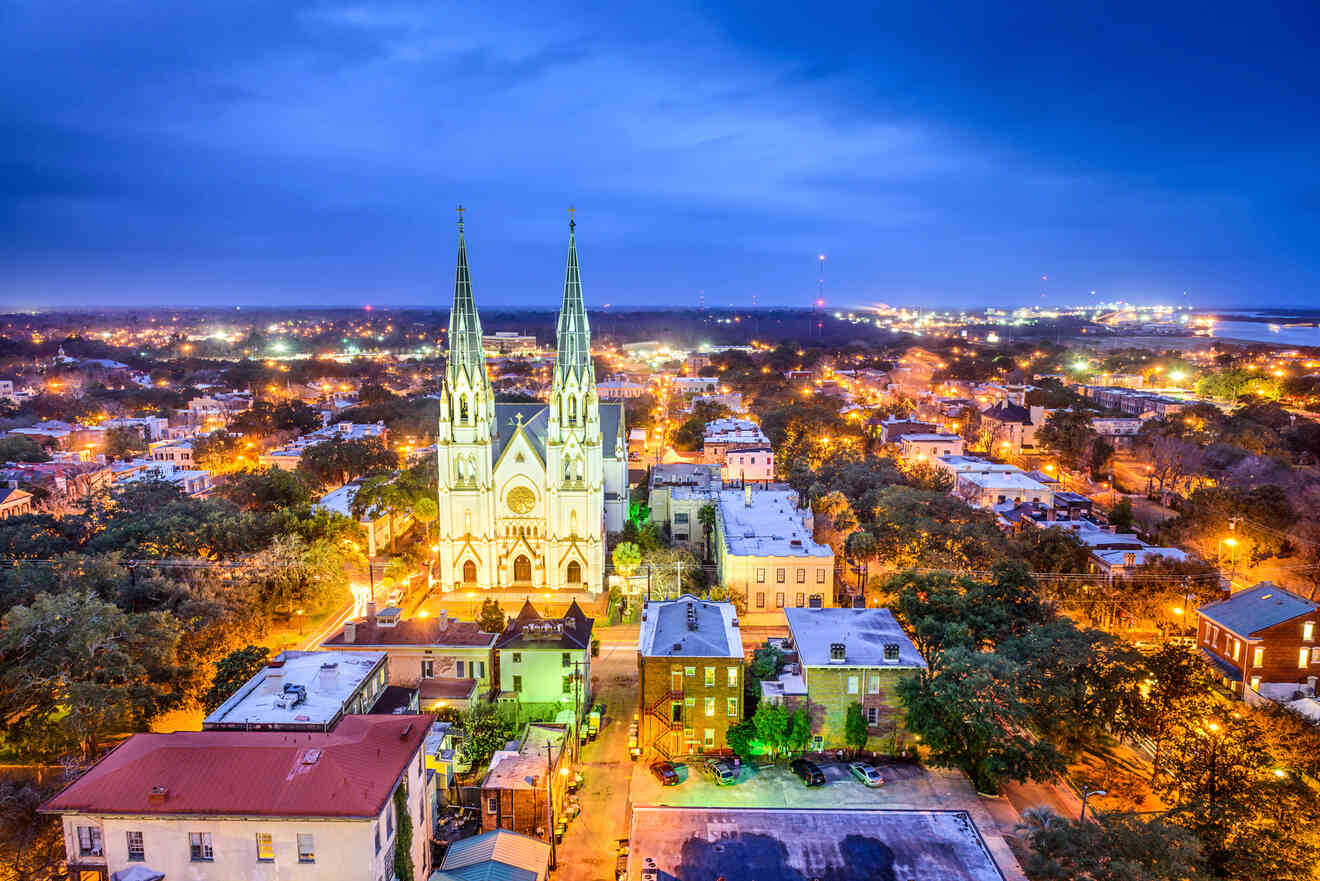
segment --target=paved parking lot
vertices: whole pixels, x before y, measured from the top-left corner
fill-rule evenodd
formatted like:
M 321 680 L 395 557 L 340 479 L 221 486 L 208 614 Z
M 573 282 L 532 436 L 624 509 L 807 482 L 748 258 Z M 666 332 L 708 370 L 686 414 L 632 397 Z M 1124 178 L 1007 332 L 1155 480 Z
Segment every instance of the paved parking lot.
M 966 809 L 965 801 L 976 802 L 976 798 L 963 779 L 905 763 L 877 764 L 886 782 L 882 787 L 869 788 L 854 779 L 848 771 L 846 763 L 818 762 L 826 778 L 824 786 L 808 787 L 784 765 L 759 766 L 743 763 L 737 784 L 720 786 L 711 781 L 694 762 L 691 766 L 676 762 L 676 768 L 683 782 L 676 786 L 662 787 L 645 764 L 634 769 L 631 792 L 634 804 L 716 807 L 896 808 L 913 809 Z

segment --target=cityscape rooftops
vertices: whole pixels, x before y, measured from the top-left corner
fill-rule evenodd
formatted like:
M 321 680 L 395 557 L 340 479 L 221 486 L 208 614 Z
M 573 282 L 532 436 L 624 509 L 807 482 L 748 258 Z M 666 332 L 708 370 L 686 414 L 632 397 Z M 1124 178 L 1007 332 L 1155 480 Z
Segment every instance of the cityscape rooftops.
M 482 834 L 454 842 L 447 849 L 439 871 L 432 875 L 430 881 L 542 881 L 547 874 L 550 852 L 550 845 L 538 839 L 505 829 L 496 829 Z
M 657 464 L 652 468 L 649 486 L 649 491 L 654 492 L 659 489 L 669 489 L 671 499 L 695 498 L 713 498 L 715 493 L 722 488 L 721 466 L 717 464 L 677 462 Z
M 981 457 L 960 455 L 942 455 L 935 458 L 935 463 L 956 474 L 967 473 L 1012 473 L 1022 471 L 1017 466 L 1006 463 L 996 463 Z
M 287 651 L 280 654 L 202 721 L 204 729 L 243 728 L 274 728 L 297 729 L 329 728 L 350 709 L 349 705 L 367 681 L 378 675 L 383 688 L 386 653 Z M 369 703 L 357 711 L 366 711 Z
M 1198 611 L 1200 615 L 1243 637 L 1249 637 L 1260 631 L 1301 616 L 1320 612 L 1320 606 L 1270 582 L 1262 582 L 1251 588 L 1239 592 L 1226 599 L 1200 607 Z
M 387 647 L 438 646 L 480 648 L 493 646 L 499 634 L 484 632 L 477 623 L 459 621 L 450 617 L 444 610 L 434 616 L 400 619 L 400 609 L 388 608 L 373 615 L 368 603 L 368 615 L 346 623 L 343 629 L 323 642 L 322 647 L 329 649 L 357 646 Z
M 426 715 L 353 716 L 346 716 L 332 731 L 292 734 L 282 731 L 214 731 L 134 734 L 41 808 L 44 813 L 116 814 L 142 816 L 179 815 L 376 818 L 427 735 L 433 717 Z
M 725 545 L 731 554 L 743 556 L 808 557 L 832 557 L 833 551 L 827 546 L 815 542 L 804 521 L 803 513 L 796 508 L 797 496 L 792 490 L 762 489 L 752 491 L 724 490 L 718 493 L 718 513 L 723 525 L 722 534 Z
M 1018 469 L 1013 471 L 984 472 L 978 471 L 961 473 L 956 477 L 959 482 L 970 484 L 982 489 L 996 489 L 1031 491 L 1048 491 L 1047 487 L 1032 479 Z
M 925 669 L 926 662 L 888 608 L 786 608 L 785 614 L 801 663 L 806 666 L 888 666 L 904 668 Z
M 556 756 L 562 750 L 567 737 L 567 729 L 564 725 L 544 723 L 530 723 L 527 728 L 522 741 L 516 750 L 499 750 L 492 755 L 488 772 L 482 784 L 482 789 L 529 789 L 544 788 L 544 776 L 547 772 L 547 745 Z
M 703 601 L 687 594 L 676 600 L 645 603 L 643 609 L 638 652 L 644 657 L 743 658 L 743 650 L 736 609 L 731 603 Z
M 535 648 L 575 650 L 585 650 L 589 646 L 594 621 L 585 615 L 574 599 L 561 618 L 543 618 L 527 599 L 519 613 L 498 636 L 497 647 L 501 649 Z
M 769 440 L 759 425 L 751 420 L 732 418 L 720 418 L 707 423 L 703 433 L 703 445 L 715 444 L 765 446 L 769 444 Z

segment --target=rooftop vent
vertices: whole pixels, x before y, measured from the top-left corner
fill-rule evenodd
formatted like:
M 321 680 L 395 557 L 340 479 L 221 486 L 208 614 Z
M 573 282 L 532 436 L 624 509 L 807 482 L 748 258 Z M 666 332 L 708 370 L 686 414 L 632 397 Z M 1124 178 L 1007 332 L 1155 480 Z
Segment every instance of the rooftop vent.
M 694 603 L 688 603 L 686 606 L 686 618 L 687 628 L 694 631 L 698 629 L 698 617 L 696 608 Z
M 168 788 L 163 786 L 152 786 L 149 795 L 149 803 L 154 804 L 162 804 L 166 802 L 168 798 Z
M 673 652 L 679 652 L 682 648 L 682 644 L 678 642 L 674 642 L 672 648 Z
M 831 664 L 840 664 L 844 662 L 846 657 L 846 648 L 844 643 L 835 642 L 830 644 L 830 656 L 829 660 Z
M 318 761 L 322 754 L 321 750 L 316 748 L 312 748 L 305 751 L 302 757 L 302 763 L 308 765 L 314 764 Z

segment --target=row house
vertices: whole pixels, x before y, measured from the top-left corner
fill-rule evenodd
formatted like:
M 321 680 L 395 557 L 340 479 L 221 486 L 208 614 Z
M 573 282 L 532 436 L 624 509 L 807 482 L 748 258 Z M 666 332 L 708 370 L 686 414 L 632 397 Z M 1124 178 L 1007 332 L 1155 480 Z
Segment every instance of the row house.
M 1198 609 L 1197 648 L 1220 683 L 1239 697 L 1247 697 L 1249 691 L 1288 700 L 1298 692 L 1313 697 L 1320 670 L 1320 640 L 1317 633 L 1317 623 L 1320 619 L 1320 605 L 1268 582 L 1263 583 Z

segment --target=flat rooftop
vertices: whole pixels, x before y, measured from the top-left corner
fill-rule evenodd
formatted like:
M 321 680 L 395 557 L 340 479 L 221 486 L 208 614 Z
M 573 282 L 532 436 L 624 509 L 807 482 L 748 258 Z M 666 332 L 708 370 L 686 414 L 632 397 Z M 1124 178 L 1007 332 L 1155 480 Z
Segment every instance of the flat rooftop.
M 384 671 L 386 652 L 330 651 L 287 651 L 278 655 L 203 721 L 203 729 L 254 727 L 269 728 L 322 728 L 330 725 L 348 710 L 347 705 L 360 688 L 377 670 Z M 285 690 L 286 685 L 302 686 L 305 691 L 302 699 L 295 702 Z
M 1004 881 L 1004 876 L 967 812 L 957 811 L 761 809 L 730 809 L 635 807 L 632 821 L 628 881 L 640 881 L 646 859 L 653 859 L 660 878 L 689 881 L 798 881 L 827 878 L 831 881 L 909 881 Z
M 803 521 L 803 513 L 796 506 L 797 495 L 790 490 L 765 490 L 752 491 L 749 505 L 745 493 L 737 490 L 723 490 L 718 495 L 719 514 L 722 520 L 724 543 L 732 555 L 763 557 L 832 557 L 832 551 L 828 546 L 816 543 Z
M 1015 472 L 989 473 L 981 472 L 966 472 L 958 474 L 958 480 L 967 482 L 982 488 L 991 489 L 1016 489 L 1032 491 L 1047 491 L 1047 487 L 1032 479 L 1019 470 Z

